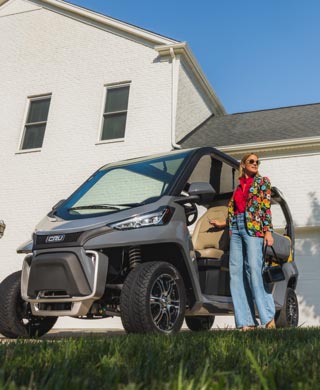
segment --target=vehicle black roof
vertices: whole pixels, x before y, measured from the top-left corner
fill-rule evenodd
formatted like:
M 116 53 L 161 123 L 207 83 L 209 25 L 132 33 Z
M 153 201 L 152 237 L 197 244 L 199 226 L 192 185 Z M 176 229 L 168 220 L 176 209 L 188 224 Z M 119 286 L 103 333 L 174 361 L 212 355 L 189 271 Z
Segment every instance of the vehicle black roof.
M 183 149 L 174 150 L 157 154 L 143 156 L 135 158 L 118 161 L 113 162 L 105 165 L 100 168 L 100 170 L 106 169 L 115 166 L 119 166 L 139 162 L 146 160 L 154 159 L 163 157 L 168 156 L 179 155 L 177 154 L 194 155 L 198 154 L 200 155 L 213 153 L 217 157 L 223 160 L 227 161 L 233 165 L 238 166 L 238 162 L 232 157 L 224 153 L 213 147 L 204 146 L 202 147 L 197 147 L 193 148 Z

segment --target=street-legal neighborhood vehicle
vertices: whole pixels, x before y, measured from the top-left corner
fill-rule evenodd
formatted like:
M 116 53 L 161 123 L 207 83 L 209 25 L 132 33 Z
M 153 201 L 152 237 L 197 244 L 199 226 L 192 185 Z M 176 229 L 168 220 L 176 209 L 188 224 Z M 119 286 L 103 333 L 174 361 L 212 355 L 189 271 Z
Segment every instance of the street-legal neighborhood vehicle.
M 131 333 L 155 332 L 169 334 L 179 331 L 184 321 L 192 331 L 209 330 L 217 315 L 234 315 L 229 285 L 229 235 L 227 229 L 215 229 L 208 223 L 211 218 L 222 219 L 227 217 L 227 204 L 237 183 L 239 161 L 213 148 L 205 147 L 167 153 L 108 164 L 97 171 L 67 199 L 59 201 L 38 225 L 33 234 L 33 240 L 20 246 L 17 251 L 26 254 L 21 270 L 10 275 L 0 284 L 0 332 L 9 338 L 42 336 L 53 327 L 58 317 L 69 316 L 84 319 L 102 318 L 120 316 L 125 330 Z M 272 189 L 272 207 L 280 210 L 283 231 L 274 234 L 276 256 L 271 252 L 267 255 L 270 261 L 280 263 L 286 279 L 264 286 L 272 290 L 276 308 L 276 323 L 278 327 L 293 327 L 298 325 L 298 304 L 295 291 L 297 285 L 298 273 L 294 258 L 294 230 L 290 211 L 281 193 L 276 187 Z

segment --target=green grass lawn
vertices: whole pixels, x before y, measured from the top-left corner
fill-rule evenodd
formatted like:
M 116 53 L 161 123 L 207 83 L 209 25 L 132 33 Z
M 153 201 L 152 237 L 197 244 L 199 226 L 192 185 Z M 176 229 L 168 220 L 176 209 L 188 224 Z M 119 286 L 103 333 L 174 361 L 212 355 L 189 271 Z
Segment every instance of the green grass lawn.
M 243 333 L 235 330 L 205 332 L 201 333 L 182 332 L 170 337 L 155 335 L 92 336 L 88 337 L 51 340 L 20 340 L 13 342 L 0 344 L 0 389 L 104 389 L 139 390 L 143 389 L 162 390 L 249 389 L 296 389 L 307 390 L 320 389 L 320 329 L 305 329 L 269 330 L 262 329 Z

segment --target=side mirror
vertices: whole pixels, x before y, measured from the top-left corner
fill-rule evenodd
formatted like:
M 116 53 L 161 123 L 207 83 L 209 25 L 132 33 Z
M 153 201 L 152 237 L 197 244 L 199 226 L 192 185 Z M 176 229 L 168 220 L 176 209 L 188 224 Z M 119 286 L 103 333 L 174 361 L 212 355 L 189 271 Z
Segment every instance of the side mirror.
M 185 196 L 177 198 L 175 202 L 180 204 L 184 204 L 192 202 L 199 204 L 203 204 L 210 203 L 215 195 L 217 193 L 216 192 L 212 186 L 208 183 L 204 182 L 195 182 L 190 185 L 188 192 L 189 196 Z
M 198 196 L 199 198 L 199 203 L 204 203 L 212 201 L 213 197 L 215 196 L 216 192 L 213 187 L 209 183 L 205 182 L 195 182 L 190 185 L 188 192 L 191 198 L 192 197 Z

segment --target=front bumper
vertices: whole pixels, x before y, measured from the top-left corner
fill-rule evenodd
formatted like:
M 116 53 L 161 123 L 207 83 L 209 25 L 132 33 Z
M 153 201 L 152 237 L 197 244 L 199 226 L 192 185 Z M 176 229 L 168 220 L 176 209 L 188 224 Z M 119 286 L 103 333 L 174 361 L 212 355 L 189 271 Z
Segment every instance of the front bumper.
M 86 250 L 82 247 L 72 247 L 74 248 L 36 251 L 33 256 L 27 256 L 23 263 L 21 285 L 21 294 L 23 299 L 30 303 L 33 314 L 39 316 L 84 316 L 88 313 L 93 302 L 101 298 L 104 293 L 108 268 L 108 257 L 98 251 Z

